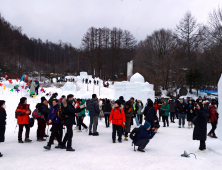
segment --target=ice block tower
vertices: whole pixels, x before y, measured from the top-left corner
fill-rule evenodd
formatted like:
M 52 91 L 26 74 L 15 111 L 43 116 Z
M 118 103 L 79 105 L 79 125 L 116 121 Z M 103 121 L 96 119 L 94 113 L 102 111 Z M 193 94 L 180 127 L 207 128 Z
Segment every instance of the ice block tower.
M 218 101 L 219 105 L 218 106 L 218 110 L 219 116 L 217 130 L 218 128 L 218 137 L 221 141 L 222 139 L 222 76 L 221 76 L 218 83 Z

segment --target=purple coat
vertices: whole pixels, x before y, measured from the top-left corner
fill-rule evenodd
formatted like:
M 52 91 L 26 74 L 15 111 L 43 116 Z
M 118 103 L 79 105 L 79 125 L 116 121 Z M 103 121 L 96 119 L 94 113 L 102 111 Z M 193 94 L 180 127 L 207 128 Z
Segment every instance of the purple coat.
M 62 122 L 58 119 L 57 112 L 59 111 L 60 105 L 58 104 L 55 106 L 51 107 L 49 113 L 48 117 L 48 121 L 51 120 L 53 125 L 55 123 L 60 123 Z

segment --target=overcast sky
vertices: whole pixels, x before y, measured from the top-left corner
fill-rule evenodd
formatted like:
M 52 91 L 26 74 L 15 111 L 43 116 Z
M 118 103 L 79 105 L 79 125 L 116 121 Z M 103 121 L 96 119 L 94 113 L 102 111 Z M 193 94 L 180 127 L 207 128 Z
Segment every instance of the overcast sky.
M 207 22 L 209 12 L 215 8 L 222 7 L 222 0 L 0 0 L 0 12 L 3 17 L 13 25 L 20 26 L 23 28 L 23 32 L 29 37 L 39 38 L 44 41 L 48 39 L 49 40 L 56 43 L 60 40 L 71 43 L 74 47 L 79 47 L 84 33 L 92 26 L 97 28 L 102 27 L 106 27 L 111 28 L 116 27 L 128 30 L 133 34 L 138 41 L 145 39 L 146 36 L 156 30 L 162 28 L 174 29 L 176 25 L 188 10 L 197 18 L 198 22 L 205 23 Z

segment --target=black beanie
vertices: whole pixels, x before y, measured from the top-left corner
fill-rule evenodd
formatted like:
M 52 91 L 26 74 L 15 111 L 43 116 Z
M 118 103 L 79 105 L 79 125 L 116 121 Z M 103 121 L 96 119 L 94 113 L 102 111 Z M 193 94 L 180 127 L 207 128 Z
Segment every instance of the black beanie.
M 95 94 L 93 94 L 92 97 L 93 99 L 98 96 Z
M 41 97 L 41 103 L 42 103 L 47 99 L 45 97 Z
M 23 104 L 24 104 L 24 102 L 28 99 L 26 97 L 22 97 L 20 100 L 20 103 Z
M 121 106 L 121 102 L 118 100 L 116 100 L 115 103 L 116 103 L 120 106 Z

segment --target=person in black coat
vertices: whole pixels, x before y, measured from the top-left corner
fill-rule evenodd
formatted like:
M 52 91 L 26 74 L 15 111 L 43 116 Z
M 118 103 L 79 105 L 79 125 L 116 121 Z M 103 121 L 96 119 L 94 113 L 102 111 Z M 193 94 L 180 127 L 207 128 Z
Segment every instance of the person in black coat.
M 38 117 L 37 119 L 38 123 L 37 134 L 37 141 L 47 141 L 42 137 L 47 137 L 49 136 L 45 134 L 46 123 L 47 117 L 48 119 L 49 110 L 48 106 L 48 102 L 45 97 L 42 97 L 41 99 L 41 103 L 39 103 L 36 105 L 36 109 L 37 108 L 39 113 L 40 113 L 45 117 Z
M 89 133 L 89 135 L 98 136 L 99 136 L 99 133 L 97 131 L 98 119 L 100 112 L 98 101 L 98 99 L 96 95 L 97 94 L 93 94 L 92 96 L 92 100 L 90 101 L 88 105 L 89 105 L 88 107 L 90 118 Z M 92 130 L 93 128 L 93 132 L 92 134 Z
M 0 142 L 4 142 L 5 141 L 5 137 L 6 123 L 6 117 L 7 115 L 5 109 L 6 107 L 5 102 L 4 100 L 0 100 Z M 2 155 L 0 151 L 0 157 L 4 156 Z
M 194 106 L 191 100 L 190 100 L 186 106 L 187 115 L 188 127 L 188 128 L 192 128 L 193 126 L 192 121 L 194 117 L 194 110 L 193 112 Z
M 202 151 L 206 150 L 206 146 L 205 142 L 207 137 L 207 116 L 205 112 L 203 111 L 203 107 L 202 103 L 199 103 L 194 109 L 197 114 L 197 115 L 193 122 L 195 127 L 194 126 L 193 136 L 193 140 L 198 140 L 200 141 L 200 145 L 199 150 Z
M 63 149 L 68 148 L 65 150 L 70 151 L 76 151 L 72 148 L 72 144 L 73 130 L 72 128 L 75 122 L 75 113 L 77 113 L 83 110 L 84 106 L 84 105 L 81 106 L 75 109 L 74 105 L 73 107 L 74 99 L 74 95 L 71 94 L 67 96 L 67 100 L 65 99 L 63 99 L 62 103 L 63 103 L 65 115 L 64 123 L 67 129 L 64 139 L 63 139 L 61 148 Z M 66 148 L 66 144 L 67 142 L 67 146 Z
M 153 101 L 150 99 L 148 99 L 148 103 L 144 110 L 143 115 L 144 113 L 145 119 L 145 120 L 149 122 L 151 124 L 151 128 L 156 127 L 156 126 L 158 119 L 157 115 L 156 114 L 155 108 L 153 106 Z
M 109 126 L 109 118 L 112 108 L 110 102 L 110 100 L 106 100 L 106 101 L 103 106 L 103 110 L 105 118 L 105 123 L 107 129 Z

